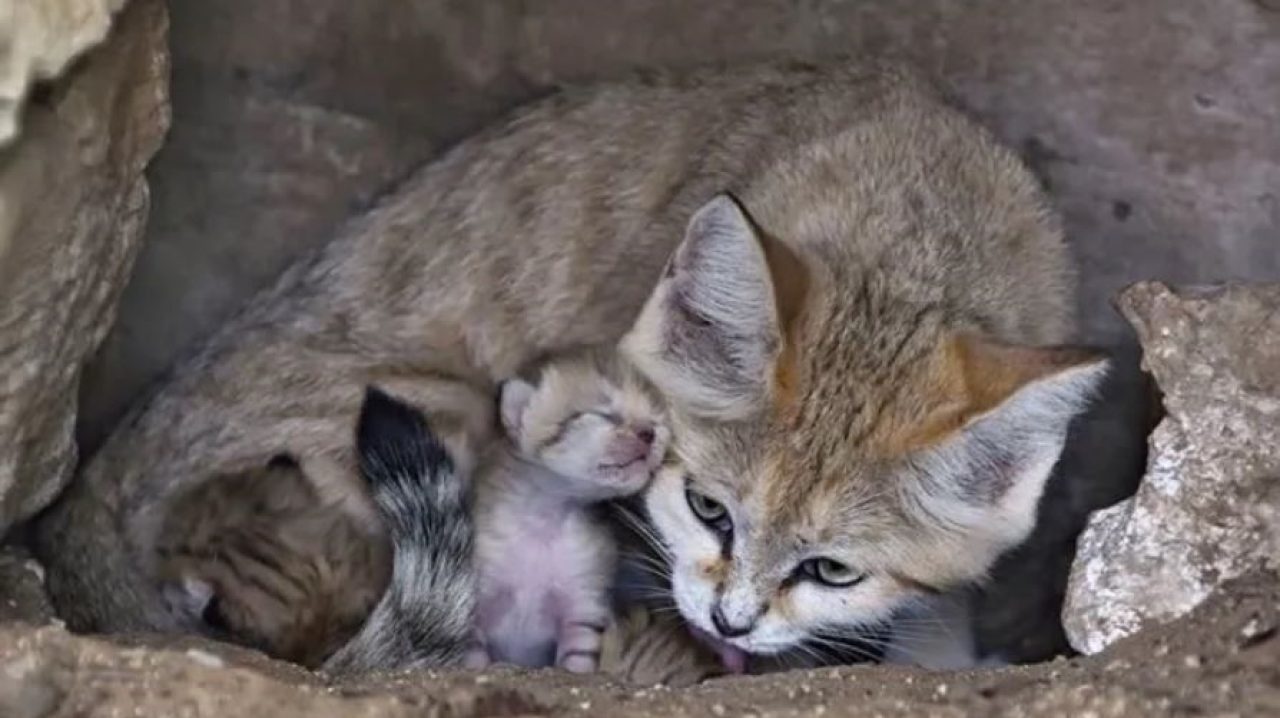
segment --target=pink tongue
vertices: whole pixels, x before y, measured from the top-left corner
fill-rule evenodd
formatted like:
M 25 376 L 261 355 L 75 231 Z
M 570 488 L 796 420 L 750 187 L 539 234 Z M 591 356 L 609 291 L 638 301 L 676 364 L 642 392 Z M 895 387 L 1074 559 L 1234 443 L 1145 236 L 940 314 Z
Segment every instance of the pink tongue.
M 721 644 L 717 649 L 723 664 L 726 670 L 733 674 L 741 674 L 745 673 L 748 654 L 744 651 L 734 646 L 727 644 Z
M 690 628 L 697 637 L 713 649 L 718 655 L 726 671 L 732 674 L 743 674 L 746 670 L 746 665 L 749 655 L 743 650 L 721 640 L 709 633 L 691 624 Z

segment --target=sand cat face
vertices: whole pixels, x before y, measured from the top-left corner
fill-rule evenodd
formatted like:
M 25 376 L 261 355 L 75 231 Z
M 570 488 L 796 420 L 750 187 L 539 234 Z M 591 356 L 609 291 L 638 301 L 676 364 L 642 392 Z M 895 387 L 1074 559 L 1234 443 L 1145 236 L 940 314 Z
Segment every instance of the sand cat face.
M 673 437 L 672 460 L 659 471 L 646 498 L 651 518 L 673 557 L 673 597 L 686 620 L 721 641 L 746 652 L 770 654 L 888 618 L 916 596 L 981 577 L 998 556 L 1030 532 L 1040 492 L 1064 442 L 1067 425 L 1101 377 L 1104 361 L 1076 350 L 1011 346 L 975 333 L 953 317 L 944 288 L 950 270 L 937 258 L 881 256 L 882 266 L 859 267 L 860 257 L 804 258 L 756 229 L 735 200 L 721 196 L 699 211 L 640 317 L 621 345 L 625 354 L 664 394 Z M 807 231 L 830 232 L 835 220 L 805 224 Z
M 634 381 L 607 368 L 615 359 L 599 354 L 592 356 L 575 356 L 554 361 L 542 368 L 537 386 L 519 379 L 508 381 L 502 387 L 501 404 L 504 427 L 521 455 L 543 465 L 562 476 L 582 498 L 597 500 L 633 494 L 645 488 L 666 451 L 670 434 L 654 398 Z

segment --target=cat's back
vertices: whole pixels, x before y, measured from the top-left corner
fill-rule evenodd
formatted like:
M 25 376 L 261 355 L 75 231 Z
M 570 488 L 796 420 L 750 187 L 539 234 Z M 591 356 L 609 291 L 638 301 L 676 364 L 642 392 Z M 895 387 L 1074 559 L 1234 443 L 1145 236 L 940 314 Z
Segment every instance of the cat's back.
M 429 307 L 434 330 L 467 349 L 467 358 L 501 377 L 543 352 L 617 339 L 638 310 L 696 208 L 719 191 L 736 194 L 765 232 L 798 249 L 811 263 L 904 268 L 900 275 L 957 294 L 984 278 L 999 286 L 972 294 L 988 304 L 1029 304 L 1028 312 L 1045 315 L 1049 303 L 1064 303 L 1072 287 L 1061 237 L 1034 181 L 1015 157 L 945 101 L 918 73 L 892 63 L 847 61 L 828 64 L 778 63 L 680 73 L 647 73 L 623 82 L 566 90 L 516 112 L 510 119 L 456 147 L 376 212 L 339 268 L 340 282 L 380 328 L 403 327 Z M 1017 282 L 1039 286 L 1040 294 L 1017 291 Z M 1055 309 L 1044 324 L 1060 323 Z

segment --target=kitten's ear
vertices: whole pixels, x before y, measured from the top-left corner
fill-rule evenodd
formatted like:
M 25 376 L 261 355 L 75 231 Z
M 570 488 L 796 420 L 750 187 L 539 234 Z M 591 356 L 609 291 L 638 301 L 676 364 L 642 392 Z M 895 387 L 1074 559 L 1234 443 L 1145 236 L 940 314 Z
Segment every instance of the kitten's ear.
M 779 313 L 764 244 L 739 204 L 727 195 L 719 195 L 697 211 L 689 223 L 686 235 L 629 333 L 622 339 L 621 350 L 674 402 L 697 414 L 722 419 L 743 418 L 759 408 L 766 399 L 782 342 Z
M 946 400 L 941 401 L 925 425 L 925 432 L 942 439 L 926 450 L 917 465 L 924 470 L 920 505 L 952 526 L 962 527 L 998 551 L 1021 542 L 1034 527 L 1038 503 L 1046 482 L 1064 447 L 1070 422 L 1087 408 L 1107 373 L 1108 361 L 1100 352 L 1077 348 L 1034 348 L 1004 345 L 968 335 L 953 338 L 946 350 L 949 381 L 944 381 Z
M 528 382 L 518 378 L 505 381 L 501 386 L 499 391 L 500 415 L 504 430 L 509 437 L 513 439 L 519 437 L 522 429 L 522 417 L 536 390 L 534 386 Z

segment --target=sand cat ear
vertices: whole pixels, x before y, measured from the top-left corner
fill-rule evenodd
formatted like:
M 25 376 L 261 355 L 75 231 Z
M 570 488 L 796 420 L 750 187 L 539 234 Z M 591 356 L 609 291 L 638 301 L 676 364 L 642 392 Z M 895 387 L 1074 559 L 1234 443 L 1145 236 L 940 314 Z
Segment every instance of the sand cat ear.
M 665 272 L 628 335 L 622 341 L 623 352 L 674 402 L 697 414 L 723 419 L 741 418 L 758 409 L 767 395 L 776 358 L 782 347 L 782 337 L 774 290 L 764 245 L 739 204 L 727 195 L 719 195 L 698 210 L 690 221 L 685 238 L 674 253 Z
M 1005 345 L 971 336 L 958 336 L 946 348 L 948 398 L 935 410 L 928 432 L 944 437 L 923 454 L 917 465 L 923 470 L 921 505 L 945 522 L 964 527 L 997 549 L 1021 542 L 1034 526 L 1037 507 L 1045 483 L 1061 453 L 1071 421 L 1086 409 L 1106 374 L 1108 363 L 1103 353 L 1077 348 L 1036 348 Z
M 952 342 L 952 351 L 963 372 L 967 398 L 967 419 L 970 423 L 1001 410 L 1056 417 L 1062 422 L 1069 421 L 1093 396 L 1106 372 L 1108 358 L 1100 351 L 1076 347 L 1025 347 L 1002 344 L 971 335 L 959 335 Z
M 521 434 L 523 415 L 530 402 L 535 391 L 535 387 L 528 382 L 521 379 L 512 379 L 503 383 L 500 388 L 500 414 L 503 427 L 509 437 L 516 438 Z

